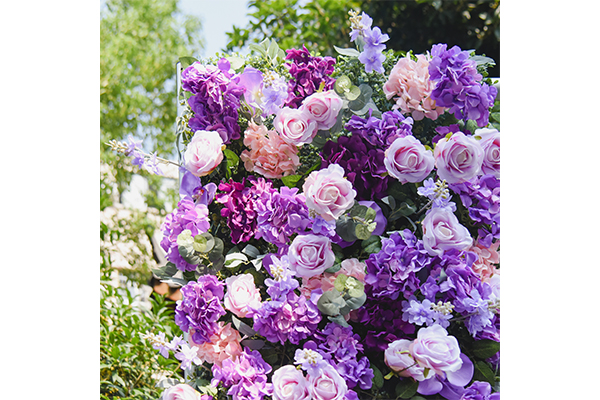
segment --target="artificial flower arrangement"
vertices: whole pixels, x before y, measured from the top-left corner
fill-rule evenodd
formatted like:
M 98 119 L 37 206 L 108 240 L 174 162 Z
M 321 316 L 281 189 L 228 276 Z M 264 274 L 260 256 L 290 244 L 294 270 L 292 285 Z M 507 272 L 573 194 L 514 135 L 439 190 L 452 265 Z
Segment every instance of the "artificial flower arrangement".
M 366 14 L 350 11 L 351 39 L 357 48 L 337 48 L 338 58 L 314 56 L 305 48 L 283 51 L 270 39 L 251 47 L 257 56 L 234 55 L 204 62 L 183 58 L 191 64 L 181 74 L 185 111 L 179 118 L 178 131 L 184 147 L 178 207 L 164 220 L 162 245 L 169 263 L 154 273 L 163 280 L 181 285 L 182 300 L 177 301 L 174 319 L 184 334 L 167 338 L 164 333 L 143 335 L 165 358 L 174 353 L 185 373 L 185 382 L 163 379 L 164 399 L 428 399 L 499 399 L 499 343 L 500 145 L 498 92 L 485 70 L 494 60 L 443 44 L 436 44 L 424 55 L 385 50 L 387 38 Z M 133 138 L 128 144 L 112 142 L 113 149 L 132 156 L 134 163 L 160 174 L 159 157 L 144 154 Z

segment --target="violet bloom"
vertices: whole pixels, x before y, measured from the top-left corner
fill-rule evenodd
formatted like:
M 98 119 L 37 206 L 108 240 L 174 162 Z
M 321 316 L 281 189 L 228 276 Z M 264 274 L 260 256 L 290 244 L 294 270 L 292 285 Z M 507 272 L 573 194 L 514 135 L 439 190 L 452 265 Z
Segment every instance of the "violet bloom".
M 175 312 L 175 321 L 182 331 L 187 332 L 191 330 L 190 334 L 194 342 L 198 344 L 202 344 L 210 340 L 211 336 L 219 330 L 217 322 L 226 312 L 221 304 L 224 294 L 223 284 L 214 275 L 204 275 L 199 277 L 197 282 L 192 281 L 181 288 L 183 298 L 177 302 L 177 306 Z
M 421 303 L 412 295 L 408 301 L 402 301 L 403 311 L 402 319 L 407 322 L 421 326 L 425 325 L 428 326 L 432 325 L 434 321 L 434 313 L 431 307 L 431 301 L 424 299 Z
M 491 393 L 491 385 L 487 382 L 474 381 L 462 394 L 459 400 L 500 400 L 500 393 Z
M 182 344 L 180 347 L 180 351 L 175 354 L 176 358 L 181 361 L 181 369 L 188 370 L 192 367 L 192 363 L 196 365 L 201 365 L 202 361 L 198 355 L 197 347 L 193 346 L 191 347 L 186 344 Z
M 272 371 L 272 367 L 264 361 L 261 355 L 258 351 L 246 348 L 243 353 L 234 359 L 229 358 L 224 360 L 220 368 L 216 363 L 212 368 L 213 378 L 210 385 L 216 387 L 219 385 L 229 388 L 227 395 L 232 396 L 233 399 L 246 400 L 259 400 L 265 397 L 273 395 L 273 385 L 268 382 L 267 374 Z
M 215 196 L 217 188 L 216 184 L 212 183 L 208 183 L 205 187 L 201 184 L 201 178 L 195 176 L 187 170 L 183 169 L 184 171 L 179 190 L 180 197 L 188 196 L 194 200 L 195 204 L 203 204 L 207 206 L 212 202 Z
M 354 135 L 358 135 L 371 145 L 377 148 L 384 150 L 388 148 L 397 138 L 412 135 L 412 127 L 414 120 L 410 117 L 405 117 L 397 110 L 385 111 L 380 118 L 373 117 L 370 110 L 368 118 L 364 118 L 354 115 L 352 117 L 344 127 Z
M 226 218 L 228 227 L 231 231 L 231 235 L 232 243 L 246 242 L 253 237 L 257 228 L 257 213 L 254 204 L 254 197 L 251 189 L 245 186 L 246 179 L 245 178 L 240 182 L 236 182 L 230 179 L 229 183 L 221 182 L 218 187 L 221 192 L 216 195 L 216 202 L 225 205 L 221 210 L 221 216 Z

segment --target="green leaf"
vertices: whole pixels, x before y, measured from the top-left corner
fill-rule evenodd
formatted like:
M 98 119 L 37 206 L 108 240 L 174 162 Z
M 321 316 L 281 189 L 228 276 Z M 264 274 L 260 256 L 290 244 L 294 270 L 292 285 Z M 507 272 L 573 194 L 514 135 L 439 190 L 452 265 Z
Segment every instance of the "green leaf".
M 215 244 L 215 240 L 213 236 L 208 232 L 204 232 L 195 236 L 193 246 L 194 250 L 201 253 L 206 253 L 210 252 L 213 248 Z
M 352 242 L 358 239 L 355 233 L 356 229 L 355 227 L 356 225 L 353 219 L 343 215 L 338 218 L 336 222 L 336 233 L 345 241 Z
M 336 79 L 336 81 L 334 85 L 334 90 L 338 95 L 342 96 L 353 86 L 351 81 L 350 80 L 347 75 L 342 75 Z
M 276 57 L 278 53 L 279 47 L 276 42 L 275 40 L 271 40 L 270 44 L 267 50 L 267 54 L 271 60 L 275 60 Z
M 178 246 L 190 246 L 194 243 L 194 239 L 193 239 L 191 234 L 191 230 L 187 229 L 185 229 L 178 235 L 176 241 Z
M 328 319 L 331 321 L 336 323 L 341 326 L 345 327 L 349 327 L 350 325 L 346 322 L 345 318 L 341 315 L 338 315 L 334 316 L 328 316 Z
M 258 52 L 260 55 L 265 56 L 267 55 L 266 49 L 263 46 L 255 44 L 249 44 L 249 49 Z
M 178 61 L 181 63 L 183 69 L 184 69 L 195 62 L 199 61 L 195 58 L 190 56 L 185 56 L 183 57 L 179 57 Z
M 355 98 L 345 97 L 350 101 L 348 106 L 351 110 L 356 111 L 361 110 L 370 102 L 373 91 L 369 85 L 365 84 L 362 84 L 358 87 L 359 93 Z
M 245 61 L 243 58 L 236 56 L 228 56 L 230 57 L 226 57 L 226 58 L 230 63 L 231 68 L 236 71 L 245 65 Z
M 407 378 L 402 380 L 396 385 L 395 392 L 397 397 L 404 399 L 409 399 L 416 394 L 417 390 L 419 386 L 419 382 L 411 379 Z
M 223 153 L 227 159 L 227 167 L 228 169 L 232 169 L 236 167 L 237 166 L 239 162 L 239 158 L 236 153 L 228 149 L 224 149 L 226 150 L 223 150 Z
M 329 268 L 324 271 L 325 273 L 329 273 L 333 274 L 340 270 L 341 268 L 341 263 L 338 263 Z
M 350 104 L 360 104 L 360 102 L 358 103 L 352 103 L 355 101 L 361 96 L 361 92 L 359 87 L 353 85 L 343 93 L 343 95 L 346 99 L 350 101 L 349 106 L 350 109 L 355 109 L 357 108 L 353 108 Z
M 287 176 L 283 176 L 281 179 L 283 184 L 290 188 L 294 188 L 298 182 L 302 177 L 302 175 L 289 175 Z
M 356 49 L 352 48 L 341 48 L 334 45 L 334 48 L 339 54 L 351 57 L 357 57 L 361 54 Z
M 180 245 L 178 247 L 178 251 L 182 258 L 188 263 L 193 265 L 200 264 L 202 260 L 201 259 L 197 254 L 196 256 L 194 249 L 192 245 L 188 246 L 184 246 Z
M 361 223 L 356 225 L 355 230 L 355 235 L 358 239 L 362 240 L 366 240 L 370 238 L 372 234 L 372 232 L 375 228 L 376 224 L 372 228 L 374 229 L 370 230 L 369 231 L 370 226 Z
M 474 372 L 473 379 L 481 381 L 485 381 L 489 383 L 493 386 L 496 381 L 494 373 L 486 362 L 482 361 L 477 361 L 474 366 Z
M 362 244 L 361 244 L 364 249 L 365 252 L 369 254 L 373 254 L 378 253 L 381 249 L 381 239 L 379 236 L 375 235 L 370 235 L 372 236 L 365 240 L 363 240 Z
M 477 357 L 481 359 L 487 359 L 494 356 L 500 349 L 500 342 L 488 339 L 483 339 L 474 342 L 472 348 L 473 354 Z
M 344 291 L 346 283 L 349 277 L 344 274 L 341 274 L 337 276 L 334 282 L 334 286 L 336 290 L 340 292 Z
M 362 295 L 361 295 L 357 297 L 350 297 L 347 299 L 345 299 L 347 306 L 352 310 L 360 308 L 365 302 L 367 297 L 363 289 Z
M 325 315 L 334 316 L 339 314 L 339 310 L 346 305 L 346 303 L 337 290 L 333 290 L 333 289 L 323 293 L 319 299 L 317 305 L 320 311 Z
M 373 371 L 374 376 L 373 376 L 372 381 L 372 385 L 375 389 L 379 389 L 378 390 L 382 388 L 384 384 L 383 374 L 382 373 L 378 367 L 371 363 L 370 367 Z

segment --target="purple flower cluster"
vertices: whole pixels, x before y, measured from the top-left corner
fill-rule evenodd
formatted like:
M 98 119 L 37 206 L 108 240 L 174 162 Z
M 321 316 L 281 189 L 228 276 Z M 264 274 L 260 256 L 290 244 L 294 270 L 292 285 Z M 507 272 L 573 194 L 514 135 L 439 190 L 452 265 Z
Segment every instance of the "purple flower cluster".
M 449 51 L 446 44 L 437 44 L 432 47 L 431 54 L 432 58 L 429 64 L 430 79 L 437 84 L 430 97 L 435 100 L 438 106 L 449 108 L 457 119 L 468 119 L 476 121 L 479 127 L 487 126 L 489 121 L 489 108 L 493 106 L 498 90 L 493 86 L 477 83 L 483 78 L 477 71 L 475 62 L 469 59 L 469 52 L 461 50 L 458 46 L 453 46 Z
M 216 184 L 212 183 L 209 183 L 205 186 L 202 185 L 200 178 L 195 176 L 184 168 L 180 168 L 183 175 L 179 189 L 179 193 L 182 198 L 186 196 L 190 197 L 196 204 L 203 204 L 207 206 L 212 202 L 215 196 L 217 188 Z
M 213 378 L 210 385 L 216 387 L 220 384 L 229 389 L 227 395 L 232 396 L 233 399 L 244 400 L 257 400 L 262 399 L 266 396 L 271 396 L 273 392 L 273 385 L 268 382 L 267 374 L 272 371 L 272 367 L 264 361 L 261 355 L 258 351 L 246 348 L 243 353 L 234 359 L 228 358 L 223 361 L 221 368 L 215 363 L 212 368 Z
M 332 322 L 325 326 L 322 331 L 315 334 L 315 339 L 317 344 L 317 348 L 323 352 L 321 353 L 346 381 L 349 388 L 353 388 L 358 385 L 361 389 L 370 389 L 372 385 L 373 371 L 370 367 L 370 363 L 368 358 L 364 356 L 358 360 L 359 355 L 363 353 L 363 346 L 360 342 L 361 338 L 358 334 L 354 334 L 351 327 L 344 327 Z
M 372 19 L 370 16 L 363 12 L 361 16 L 359 17 L 360 21 L 350 33 L 351 41 L 355 41 L 359 36 L 362 37 L 364 44 L 364 48 L 357 59 L 365 66 L 365 71 L 368 72 L 376 71 L 383 74 L 385 72 L 382 64 L 386 57 L 382 53 L 386 46 L 384 43 L 389 40 L 389 36 L 382 33 L 379 27 L 371 28 L 372 23 Z
M 487 382 L 474 381 L 461 395 L 460 400 L 500 400 L 500 393 L 497 392 L 492 394 L 491 391 L 491 385 Z
M 230 179 L 229 183 L 221 182 L 218 187 L 221 193 L 217 193 L 215 202 L 226 205 L 221 210 L 221 216 L 227 219 L 227 224 L 231 231 L 231 235 L 232 243 L 236 243 L 245 242 L 254 237 L 257 227 L 257 214 L 254 202 L 256 195 L 252 187 L 246 187 L 245 183 L 247 179 L 243 178 L 242 182 L 236 182 Z
M 304 45 L 302 50 L 294 49 L 287 50 L 286 60 L 290 60 L 291 63 L 285 63 L 292 78 L 288 83 L 288 97 L 284 105 L 291 108 L 299 108 L 305 98 L 316 92 L 322 83 L 325 91 L 332 89 L 336 79 L 330 77 L 334 70 L 335 59 L 331 57 L 312 57 Z
M 366 261 L 367 273 L 365 279 L 367 295 L 379 299 L 387 299 L 396 300 L 401 293 L 408 299 L 420 286 L 420 281 L 415 274 L 430 264 L 432 260 L 425 249 L 421 240 L 417 239 L 411 231 L 407 229 L 402 232 L 393 232 L 389 238 L 382 238 L 381 251 L 370 255 Z
M 298 194 L 298 189 L 282 186 L 279 190 L 273 189 L 266 191 L 259 197 L 255 201 L 256 210 L 258 214 L 257 221 L 257 229 L 255 237 L 264 239 L 268 242 L 276 245 L 279 247 L 285 247 L 293 234 L 304 232 L 311 223 L 307 206 L 303 194 Z
M 203 275 L 199 277 L 197 282 L 191 281 L 181 288 L 182 299 L 178 300 L 175 312 L 175 323 L 185 332 L 189 332 L 194 342 L 199 345 L 208 341 L 213 334 L 217 332 L 219 328 L 217 322 L 221 316 L 225 315 L 225 311 L 221 304 L 224 294 L 223 284 L 214 275 Z
M 177 240 L 178 235 L 186 229 L 191 231 L 191 235 L 194 236 L 200 233 L 207 232 L 210 227 L 208 215 L 208 209 L 206 205 L 201 203 L 195 204 L 192 198 L 187 196 L 179 201 L 177 209 L 167 216 L 161 228 L 163 234 L 163 238 L 160 244 L 166 253 L 166 258 L 176 266 L 180 271 L 192 271 L 196 269 L 197 265 L 190 264 L 183 259 L 180 254 L 178 249 Z
M 410 117 L 405 117 L 397 110 L 391 110 L 383 113 L 380 119 L 372 116 L 372 111 L 369 111 L 369 118 L 364 118 L 354 115 L 348 122 L 345 127 L 349 131 L 354 135 L 358 135 L 375 148 L 387 149 L 397 138 L 412 135 L 412 129 L 413 119 Z
M 187 101 L 195 115 L 189 120 L 189 127 L 194 131 L 201 130 L 218 131 L 225 144 L 240 138 L 240 128 L 238 124 L 238 111 L 240 104 L 240 98 L 243 93 L 243 89 L 232 82 L 232 77 L 229 72 L 229 62 L 220 62 L 218 67 L 203 64 L 196 62 L 184 70 L 182 74 L 182 88 L 194 94 Z
M 460 184 L 452 184 L 448 187 L 460 196 L 462 204 L 468 209 L 469 217 L 474 221 L 481 224 L 489 225 L 490 229 L 484 228 L 479 229 L 479 242 L 488 247 L 492 244 L 492 239 L 500 239 L 500 180 L 493 175 L 490 174 L 475 178 L 467 182 Z

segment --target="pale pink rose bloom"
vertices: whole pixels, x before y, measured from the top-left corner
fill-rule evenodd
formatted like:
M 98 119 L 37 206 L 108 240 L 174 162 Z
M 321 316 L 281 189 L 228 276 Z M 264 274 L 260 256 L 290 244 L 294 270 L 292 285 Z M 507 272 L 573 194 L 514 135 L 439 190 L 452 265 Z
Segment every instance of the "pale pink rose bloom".
M 322 236 L 308 234 L 306 235 L 298 235 L 292 242 L 288 250 L 288 257 L 290 265 L 290 269 L 295 272 L 297 277 L 304 278 L 308 278 L 322 274 L 327 269 L 333 266 L 335 258 L 329 238 Z
M 310 400 L 311 396 L 308 381 L 302 372 L 292 365 L 285 365 L 275 371 L 272 377 L 273 391 L 273 400 Z
M 403 184 L 409 182 L 414 183 L 421 182 L 427 177 L 434 167 L 434 158 L 432 152 L 426 149 L 422 143 L 411 135 L 395 139 L 385 152 L 384 164 L 389 174 Z
M 251 274 L 241 274 L 232 276 L 226 279 L 227 291 L 223 299 L 225 308 L 234 313 L 237 317 L 244 318 L 249 314 L 251 308 L 258 308 L 261 303 L 261 297 L 259 289 L 255 287 L 254 278 Z
M 163 392 L 161 399 L 164 400 L 201 400 L 201 394 L 194 389 L 188 384 L 179 384 L 170 387 Z
M 314 171 L 307 177 L 303 186 L 303 191 L 308 209 L 314 211 L 327 221 L 332 221 L 336 219 L 353 206 L 356 195 L 356 191 L 352 188 L 352 183 L 344 177 L 345 172 L 343 168 L 337 164 L 330 164 L 327 168 L 318 171 Z
M 226 359 L 236 359 L 243 351 L 242 347 L 240 343 L 242 339 L 238 331 L 231 326 L 231 322 L 224 325 L 223 321 L 218 322 L 219 330 L 211 336 L 209 341 L 199 345 L 193 342 L 192 337 L 194 329 L 190 329 L 188 340 L 191 346 L 195 346 L 198 350 L 198 357 L 202 360 L 222 367 L 222 362 Z
M 304 99 L 300 108 L 306 110 L 310 115 L 313 120 L 317 122 L 317 126 L 318 130 L 327 130 L 332 128 L 335 124 L 339 113 L 343 104 L 343 100 L 332 90 L 322 92 L 317 92 Z
M 424 247 L 431 256 L 439 255 L 440 257 L 446 250 L 455 249 L 460 251 L 469 249 L 472 246 L 473 240 L 467 228 L 460 224 L 456 216 L 449 209 L 433 208 L 427 214 L 422 223 Z
M 476 129 L 474 135 L 481 137 L 480 143 L 484 151 L 484 157 L 482 165 L 482 174 L 486 175 L 489 174 L 493 175 L 499 179 L 500 177 L 500 133 L 498 130 L 490 128 Z
M 473 264 L 472 267 L 473 271 L 480 275 L 482 281 L 487 282 L 495 274 L 499 273 L 499 271 L 494 264 L 500 264 L 500 256 L 498 249 L 501 241 L 497 240 L 488 248 L 477 242 L 468 250 L 477 254 L 478 258 Z
M 322 370 L 322 374 L 316 376 L 308 375 L 308 380 L 313 400 L 343 400 L 348 391 L 347 383 L 331 365 L 326 365 Z
M 449 139 L 445 138 L 438 141 L 434 150 L 435 165 L 440 178 L 445 179 L 447 183 L 463 183 L 480 174 L 484 156 L 484 152 L 482 147 L 478 140 L 461 132 L 455 132 Z
M 384 353 L 384 361 L 388 367 L 403 377 L 411 377 L 418 381 L 422 381 L 425 380 L 424 373 L 424 368 L 415 363 L 415 360 L 409 352 L 410 345 L 414 342 L 406 339 L 401 339 L 390 343 Z
M 297 168 L 300 164 L 297 147 L 284 141 L 276 131 L 268 131 L 264 125 L 257 125 L 253 122 L 250 122 L 244 136 L 244 145 L 248 147 L 250 151 L 244 150 L 240 156 L 246 170 L 258 173 L 269 179 L 278 179 L 295 173 Z
M 191 141 L 188 145 L 184 154 L 185 164 L 185 168 L 198 178 L 209 174 L 220 164 L 223 159 L 223 141 L 219 133 L 215 131 L 196 131 Z
M 355 258 L 346 259 L 341 262 L 341 269 L 335 273 L 336 278 L 341 272 L 347 276 L 351 276 L 363 283 L 366 275 L 365 271 L 366 263 L 362 262 Z
M 442 107 L 438 107 L 435 102 L 430 96 L 435 87 L 435 83 L 430 81 L 428 68 L 430 57 L 420 54 L 418 54 L 416 63 L 408 56 L 401 58 L 393 68 L 387 82 L 383 85 L 383 90 L 388 100 L 395 96 L 396 103 L 392 109 L 401 109 L 404 114 L 410 113 L 415 120 L 421 120 L 426 117 L 432 120 L 437 120 L 438 116 L 444 113 L 446 109 Z
M 454 336 L 450 336 L 446 330 L 440 325 L 433 325 L 429 327 L 419 329 L 416 339 L 410 344 L 409 349 L 412 356 L 418 363 L 421 367 L 430 369 L 439 375 L 444 376 L 444 372 L 457 372 L 461 367 L 463 362 L 458 341 Z
M 304 295 L 308 299 L 310 299 L 313 291 L 320 289 L 325 292 L 334 288 L 334 283 L 337 275 L 325 273 L 321 275 L 308 278 L 302 278 L 302 283 L 299 289 L 302 295 Z
M 310 113 L 304 109 L 294 109 L 287 107 L 285 107 L 278 111 L 273 123 L 275 129 L 281 136 L 281 138 L 286 142 L 298 146 L 305 144 L 311 143 L 318 130 L 317 122 L 313 120 Z

